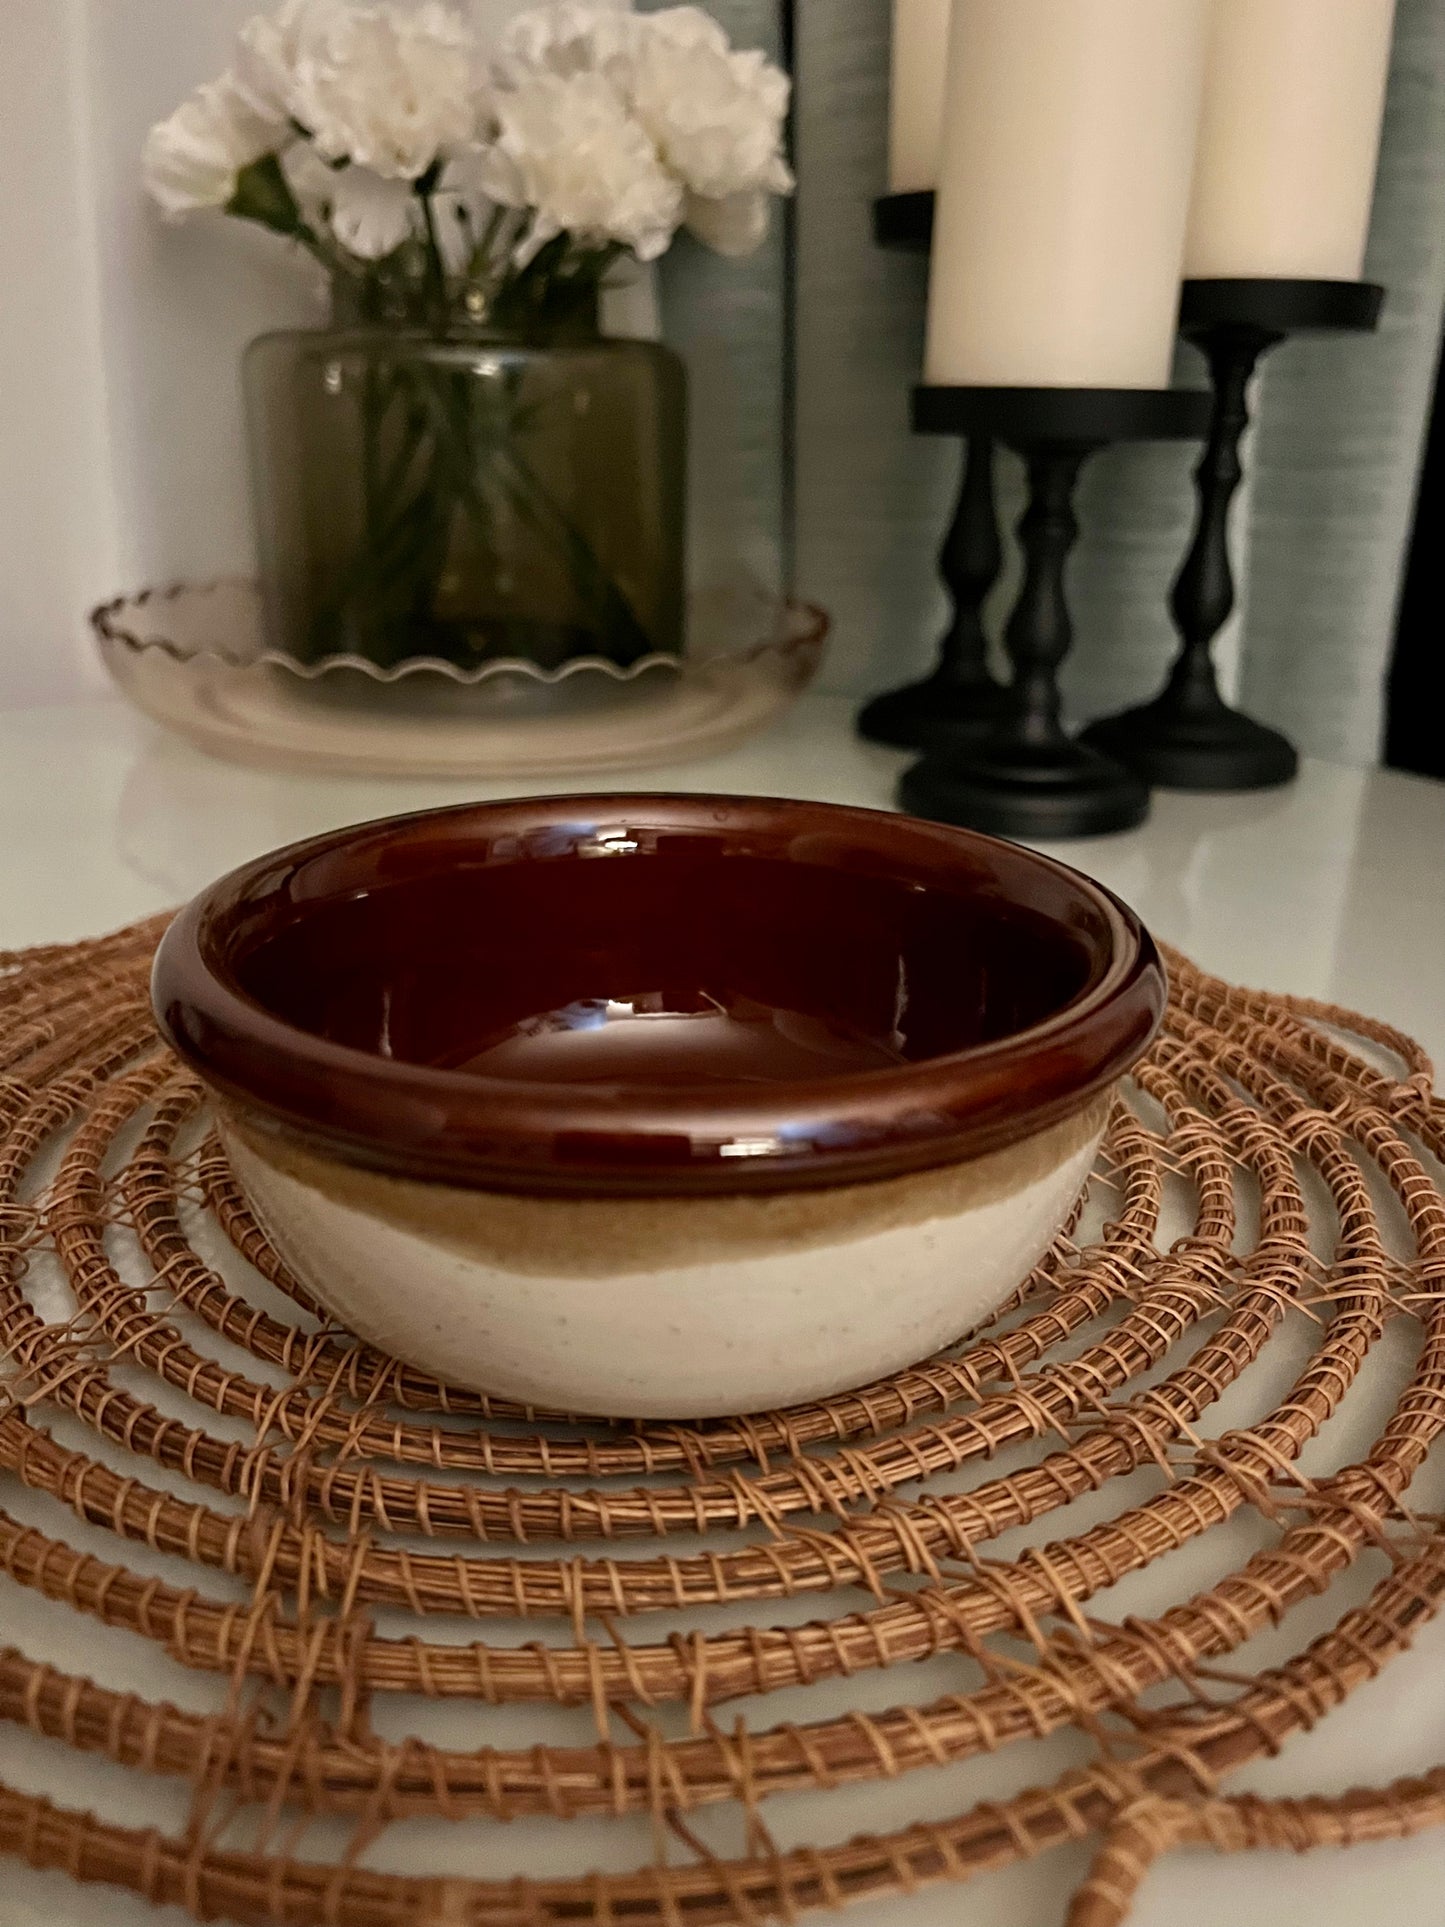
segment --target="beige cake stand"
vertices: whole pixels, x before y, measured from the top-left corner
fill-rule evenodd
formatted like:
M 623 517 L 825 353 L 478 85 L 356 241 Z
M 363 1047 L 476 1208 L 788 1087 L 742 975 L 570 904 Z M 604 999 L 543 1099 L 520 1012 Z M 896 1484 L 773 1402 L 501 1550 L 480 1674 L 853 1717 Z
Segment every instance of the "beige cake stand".
M 692 610 L 690 651 L 682 657 L 651 655 L 624 669 L 597 657 L 580 657 L 551 672 L 517 659 L 493 661 L 465 673 L 438 659 L 419 658 L 385 672 L 355 656 L 306 667 L 265 648 L 259 595 L 251 582 L 230 580 L 147 592 L 106 603 L 91 618 L 102 656 L 119 689 L 143 712 L 212 754 L 255 765 L 363 776 L 531 776 L 667 763 L 723 751 L 762 727 L 806 689 L 821 660 L 828 624 L 817 608 L 758 596 L 700 601 Z

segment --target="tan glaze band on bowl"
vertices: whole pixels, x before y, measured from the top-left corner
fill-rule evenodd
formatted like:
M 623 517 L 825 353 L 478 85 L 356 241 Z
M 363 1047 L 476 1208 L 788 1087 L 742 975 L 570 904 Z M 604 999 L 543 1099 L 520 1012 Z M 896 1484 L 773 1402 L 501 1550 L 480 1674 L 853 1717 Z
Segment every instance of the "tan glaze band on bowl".
M 156 959 L 157 1015 L 175 1047 L 237 1112 L 335 1161 L 421 1182 L 531 1194 L 639 1196 L 785 1191 L 875 1180 L 962 1163 L 1033 1135 L 1082 1110 L 1143 1052 L 1162 1013 L 1166 984 L 1155 949 L 1135 917 L 1100 886 L 1035 853 L 967 832 L 880 813 L 770 799 L 648 795 L 555 798 L 463 807 L 341 831 L 266 857 L 225 878 L 176 919 Z
M 1108 1095 L 1034 1136 L 965 1163 L 853 1185 L 795 1191 L 645 1198 L 540 1196 L 464 1189 L 387 1176 L 320 1156 L 235 1114 L 223 1117 L 227 1144 L 335 1206 L 382 1221 L 512 1276 L 606 1281 L 640 1273 L 813 1250 L 952 1218 L 1010 1199 L 1096 1146 L 1105 1125 Z

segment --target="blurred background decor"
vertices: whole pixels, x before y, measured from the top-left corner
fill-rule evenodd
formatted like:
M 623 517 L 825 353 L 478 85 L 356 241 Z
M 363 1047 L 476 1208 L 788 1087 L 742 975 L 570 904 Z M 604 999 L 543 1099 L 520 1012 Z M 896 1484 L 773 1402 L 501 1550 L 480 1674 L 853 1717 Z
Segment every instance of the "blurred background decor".
M 1351 0 L 1325 11 L 1304 0 L 1223 0 L 1182 10 L 1173 63 L 1145 38 L 1165 9 L 1131 15 L 1129 0 L 1081 0 L 1069 23 L 1093 57 L 1058 64 L 1061 40 L 1045 0 L 997 10 L 984 0 L 894 0 L 891 56 L 888 193 L 873 206 L 878 242 L 929 252 L 933 279 L 949 281 L 934 310 L 975 346 L 981 320 L 1003 321 L 985 366 L 1032 370 L 1034 344 L 1047 347 L 1051 381 L 1075 383 L 1093 345 L 1135 315 L 1140 267 L 1167 262 L 1166 289 L 1183 276 L 1177 331 L 1206 358 L 1215 395 L 1208 444 L 1195 474 L 1198 507 L 1189 551 L 1175 581 L 1170 605 L 1183 643 L 1163 690 L 1152 702 L 1091 724 L 1082 740 L 1152 786 L 1202 790 L 1264 788 L 1294 779 L 1298 760 L 1290 739 L 1225 703 L 1210 652 L 1235 603 L 1228 525 L 1249 417 L 1249 385 L 1260 356 L 1295 331 L 1373 331 L 1385 290 L 1360 278 L 1371 216 L 1396 0 Z M 928 747 L 941 729 L 960 742 L 993 734 L 1001 698 L 991 679 L 981 605 L 999 569 L 988 461 L 971 443 L 964 488 L 943 556 L 956 609 L 933 677 L 873 699 L 858 716 L 861 734 L 905 746 Z M 1121 212 L 1139 183 L 1164 178 L 1156 153 L 1109 172 L 1123 134 L 1142 118 L 1121 99 L 1132 85 L 1157 104 L 1169 71 L 1186 81 L 1154 139 L 1176 156 L 1183 142 L 1194 152 L 1187 220 L 1177 199 L 1163 233 Z M 1066 98 L 1044 102 L 1051 84 Z M 950 566 L 967 555 L 980 567 Z
M 388 672 L 418 661 L 463 672 L 507 660 L 553 671 L 582 658 L 625 668 L 682 653 L 684 638 L 685 374 L 677 355 L 657 342 L 603 337 L 601 294 L 622 263 L 656 260 L 683 225 L 721 254 L 748 254 L 767 234 L 770 198 L 793 184 L 780 147 L 789 83 L 761 52 L 734 53 L 719 23 L 693 6 L 645 16 L 580 1 L 518 14 L 489 55 L 470 23 L 446 4 L 338 6 L 331 0 L 289 0 L 241 26 L 231 66 L 152 128 L 145 145 L 146 187 L 172 219 L 216 208 L 269 230 L 322 270 L 329 294 L 329 327 L 264 335 L 248 349 L 246 386 L 261 585 L 270 650 L 309 666 L 347 659 Z
M 0 532 L 0 694 L 11 705 L 61 701 L 107 686 L 83 613 L 121 587 L 254 573 L 255 560 L 238 367 L 245 344 L 263 331 L 319 325 L 323 293 L 265 233 L 227 221 L 163 227 L 137 187 L 134 159 L 146 132 L 190 86 L 223 68 L 255 0 L 66 1 L 10 11 L 0 89 L 0 232 L 8 258 L 26 263 L 24 295 L 0 308 L 0 353 L 15 370 L 0 466 L 9 511 Z M 753 256 L 726 261 L 683 233 L 652 271 L 603 296 L 604 329 L 660 334 L 688 365 L 691 426 L 686 539 L 694 588 L 798 589 L 834 618 L 821 689 L 858 703 L 933 666 L 948 607 L 933 561 L 959 489 L 958 446 L 910 433 L 907 395 L 922 363 L 927 261 L 876 248 L 870 209 L 888 181 L 890 0 L 713 0 L 734 46 L 762 48 L 796 77 L 790 154 L 800 185 Z M 1244 481 L 1232 514 L 1239 601 L 1213 650 L 1225 699 L 1291 736 L 1303 754 L 1364 766 L 1381 760 L 1445 774 L 1445 733 L 1434 727 L 1439 606 L 1426 564 L 1431 518 L 1421 515 L 1417 584 L 1396 615 L 1438 365 L 1445 283 L 1445 13 L 1436 0 L 1398 0 L 1365 276 L 1390 288 L 1377 338 L 1301 338 L 1268 359 L 1256 383 Z M 1135 444 L 1104 451 L 1083 476 L 1071 589 L 1076 639 L 1062 679 L 1067 714 L 1078 722 L 1137 704 L 1159 689 L 1176 648 L 1166 601 L 1194 516 L 1188 448 Z M 1009 527 L 1022 506 L 1022 465 L 1006 450 L 998 456 L 999 519 Z M 994 637 L 1018 584 L 1011 554 L 983 614 Z M 471 0 L 479 34 L 495 35 L 517 0 Z M 1175 369 L 1196 384 L 1205 378 L 1196 350 L 1181 344 Z M 1395 700 L 1386 752 L 1386 678 L 1393 661 Z
M 1369 766 L 1385 753 L 1386 675 L 1394 652 L 1402 566 L 1411 544 L 1422 449 L 1437 375 L 1445 291 L 1445 11 L 1433 0 L 1397 0 L 1364 278 L 1390 290 L 1378 334 L 1366 343 L 1349 334 L 1296 339 L 1262 368 L 1233 528 L 1240 597 L 1214 651 L 1225 700 L 1290 736 L 1304 755 Z M 959 493 L 958 445 L 911 434 L 907 398 L 923 363 L 927 258 L 876 245 L 871 207 L 889 181 L 890 45 L 904 10 L 943 23 L 947 0 L 830 0 L 818 6 L 797 7 L 798 335 L 798 577 L 835 617 L 825 684 L 859 701 L 929 670 L 949 612 L 932 560 Z M 1062 676 L 1066 713 L 1078 722 L 1135 705 L 1158 691 L 1178 646 L 1168 618 L 1168 589 L 1188 544 L 1194 509 L 1188 446 L 1124 444 L 1100 453 L 1082 479 L 1070 588 L 1076 640 Z M 1408 729 L 1408 715 L 1393 730 L 1391 757 L 1445 775 L 1445 733 Z M 1024 503 L 1022 463 L 1004 449 L 997 460 L 999 521 L 1011 529 Z M 892 186 L 901 193 L 931 186 L 927 143 L 914 138 L 896 154 Z M 1011 551 L 983 613 L 995 640 L 1017 588 L 1019 560 Z M 909 67 L 921 97 L 917 129 L 942 99 L 941 63 L 922 58 Z M 1180 344 L 1174 375 L 1196 386 L 1206 377 L 1196 349 Z M 1422 715 L 1419 675 L 1395 678 Z M 1285 11 L 1285 0 L 1255 0 L 1261 14 Z M 1410 660 L 1440 660 L 1428 642 Z
M 1150 792 L 1137 773 L 1071 736 L 1063 721 L 1058 675 L 1073 641 L 1066 569 L 1078 531 L 1073 506 L 1079 470 L 1098 451 L 1118 441 L 1190 439 L 1202 433 L 1207 413 L 1203 396 L 1170 387 L 1171 358 L 1202 81 L 1205 17 L 1200 0 L 1078 0 L 1062 13 L 1047 0 L 956 0 L 945 24 L 947 77 L 939 136 L 923 384 L 914 391 L 914 427 L 924 432 L 997 440 L 1024 458 L 1029 503 L 1016 528 L 1024 575 L 1003 634 L 1010 666 L 1008 700 L 973 717 L 941 717 L 914 740 L 925 756 L 902 780 L 898 794 L 906 810 L 1006 836 L 1073 837 L 1132 828 L 1147 815 Z M 922 105 L 904 90 L 893 98 L 894 117 Z M 900 27 L 916 14 L 901 6 Z
M 56 8 L 23 9 L 6 20 L 7 59 L 0 74 L 0 234 L 13 258 L 26 262 L 25 294 L 0 312 L 0 345 L 16 378 L 0 452 L 0 482 L 10 506 L 0 537 L 0 697 L 26 705 L 104 689 L 106 672 L 90 647 L 84 612 L 122 587 L 255 573 L 256 557 L 239 368 L 246 344 L 262 332 L 322 327 L 329 317 L 326 279 L 253 223 L 199 219 L 173 227 L 158 220 L 137 179 L 136 159 L 148 130 L 184 93 L 234 60 L 236 35 L 258 0 L 138 0 L 119 12 L 99 0 L 64 0 Z M 602 329 L 609 338 L 663 336 L 688 366 L 691 431 L 686 529 L 690 580 L 695 589 L 782 592 L 788 581 L 784 382 L 785 220 L 775 218 L 761 245 L 745 259 L 720 257 L 684 230 L 653 270 L 619 264 L 602 291 Z M 786 64 L 782 0 L 718 0 L 712 9 L 736 44 Z M 456 0 L 483 48 L 493 48 L 522 0 Z

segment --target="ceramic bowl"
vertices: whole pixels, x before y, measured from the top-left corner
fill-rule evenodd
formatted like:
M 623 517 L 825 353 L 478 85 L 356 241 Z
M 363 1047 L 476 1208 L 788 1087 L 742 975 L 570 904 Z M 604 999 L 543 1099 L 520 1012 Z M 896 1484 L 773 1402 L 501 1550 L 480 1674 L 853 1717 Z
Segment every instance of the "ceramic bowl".
M 174 921 L 157 956 L 153 996 L 166 1036 L 215 1093 L 234 1171 L 278 1248 L 315 1297 L 364 1338 L 450 1382 L 556 1410 L 625 1417 L 699 1417 L 757 1410 L 824 1396 L 923 1358 L 993 1311 L 1037 1261 L 1076 1201 L 1101 1136 L 1111 1087 L 1149 1044 L 1163 1009 L 1166 979 L 1152 942 L 1131 913 L 1100 886 L 1027 849 L 901 816 L 766 798 L 634 795 L 534 799 L 440 811 L 347 829 L 264 857 L 217 883 Z

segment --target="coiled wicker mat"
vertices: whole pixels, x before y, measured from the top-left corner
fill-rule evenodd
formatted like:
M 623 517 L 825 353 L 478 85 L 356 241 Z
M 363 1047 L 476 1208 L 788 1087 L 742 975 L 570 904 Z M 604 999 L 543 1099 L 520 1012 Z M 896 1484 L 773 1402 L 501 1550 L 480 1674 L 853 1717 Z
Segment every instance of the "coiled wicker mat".
M 1445 1596 L 1445 1519 L 1411 1505 L 1411 1486 L 1445 1425 L 1445 1113 L 1418 1047 L 1381 1024 L 1224 985 L 1174 957 L 1167 1029 L 1119 1106 L 1083 1214 L 999 1319 L 948 1354 L 845 1397 L 747 1420 L 631 1429 L 576 1425 L 453 1391 L 360 1345 L 318 1317 L 247 1211 L 207 1126 L 201 1092 L 157 1044 L 145 998 L 155 922 L 106 940 L 0 957 L 0 1244 L 8 1391 L 0 1387 L 0 1566 L 63 1617 L 125 1629 L 210 1692 L 200 1712 L 121 1690 L 7 1647 L 0 1655 L 0 1719 L 180 1789 L 176 1829 L 140 1829 L 0 1788 L 0 1848 L 37 1866 L 126 1887 L 208 1918 L 381 1927 L 752 1922 L 953 1880 L 1093 1836 L 1093 1868 L 1069 1904 L 1072 1927 L 1121 1921 L 1152 1858 L 1177 1845 L 1310 1847 L 1402 1836 L 1445 1820 L 1445 1769 L 1377 1790 L 1295 1802 L 1229 1794 L 1227 1776 L 1309 1728 L 1398 1653 Z M 770 1802 L 916 1775 L 1073 1728 L 1081 1753 L 1059 1778 L 940 1819 L 828 1846 L 780 1843 Z M 644 1866 L 564 1878 L 544 1843 L 527 1879 L 399 1875 L 374 1864 L 392 1829 L 428 1816 L 459 1824 L 484 1867 L 491 1822 L 536 1815 L 548 1832 L 651 1825 Z M 1154 1617 L 1100 1614 L 1100 1594 L 1248 1513 L 1254 1553 Z M 1402 1323 L 1415 1340 L 1365 1452 L 1305 1470 L 1373 1354 Z M 1371 1561 L 1349 1609 L 1267 1668 L 1228 1666 L 1244 1642 Z M 1217 1422 L 1277 1346 L 1296 1362 L 1242 1425 Z M 421 1715 L 471 1701 L 472 1724 L 428 1740 Z M 829 1681 L 842 1714 L 808 1708 Z M 942 1661 L 953 1690 L 919 1695 Z M 583 1729 L 556 1745 L 558 1707 Z

